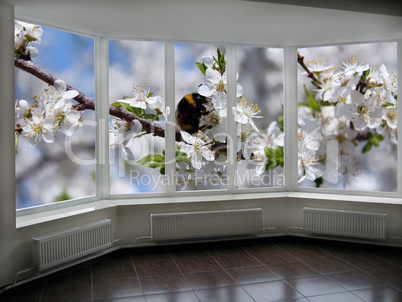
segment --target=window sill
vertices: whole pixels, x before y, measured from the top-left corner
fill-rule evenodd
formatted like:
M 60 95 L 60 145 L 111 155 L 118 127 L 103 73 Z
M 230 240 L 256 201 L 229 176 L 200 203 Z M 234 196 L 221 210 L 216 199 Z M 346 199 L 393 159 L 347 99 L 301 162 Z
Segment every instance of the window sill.
M 288 198 L 295 199 L 308 199 L 321 200 L 338 201 L 355 202 L 379 204 L 387 204 L 402 205 L 402 198 L 398 197 L 373 196 L 348 195 L 344 194 L 315 193 L 305 192 L 291 192 L 288 194 Z
M 182 196 L 153 198 L 127 199 L 118 199 L 102 200 L 84 203 L 77 205 L 73 205 L 50 210 L 27 214 L 23 214 L 16 217 L 16 227 L 17 229 L 55 220 L 74 216 L 113 207 L 123 206 L 142 205 L 177 203 L 209 202 L 236 200 L 279 198 L 286 198 L 289 194 L 286 192 L 273 192 L 271 193 L 259 193 L 237 194 L 214 195 L 200 196 Z
M 283 198 L 319 200 L 338 201 L 355 202 L 385 204 L 402 205 L 402 198 L 396 198 L 376 196 L 364 196 L 316 193 L 298 192 L 272 192 L 270 193 L 254 193 L 215 195 L 197 196 L 181 196 L 153 198 L 101 200 L 63 207 L 35 213 L 21 215 L 16 218 L 16 229 L 20 228 L 27 227 L 41 223 L 47 222 L 109 208 L 123 206 L 162 204 L 173 203 L 213 202 L 219 201 L 261 199 Z

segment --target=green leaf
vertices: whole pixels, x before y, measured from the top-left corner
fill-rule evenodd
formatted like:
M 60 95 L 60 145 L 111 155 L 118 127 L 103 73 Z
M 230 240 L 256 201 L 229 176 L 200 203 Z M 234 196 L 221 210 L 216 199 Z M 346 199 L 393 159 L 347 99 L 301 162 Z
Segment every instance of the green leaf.
M 189 160 L 187 153 L 182 152 L 180 151 L 176 151 L 175 155 L 176 157 L 176 162 L 185 161 Z
M 323 183 L 323 177 L 318 177 L 320 178 L 317 178 L 313 181 L 316 183 L 316 187 L 319 188 Z
M 374 146 L 379 147 L 380 142 L 384 140 L 384 139 L 383 135 L 379 134 L 376 134 L 371 137 L 370 141 Z
M 157 114 L 144 113 L 144 118 L 152 121 L 159 121 L 159 118 Z
M 312 95 L 308 97 L 308 106 L 314 111 L 321 112 L 321 107 L 317 101 L 316 102 L 314 95 L 313 97 Z
M 207 68 L 208 68 L 204 62 L 203 63 L 197 62 L 195 62 L 196 65 L 203 74 L 205 76 L 206 76 L 206 72 Z
M 364 79 L 367 78 L 370 73 L 370 69 L 366 69 L 368 70 L 363 71 L 362 75 L 362 79 L 363 77 Z
M 130 112 L 134 112 L 132 110 L 133 106 L 132 108 L 129 104 L 122 102 L 115 102 L 110 105 L 112 105 L 116 107 L 120 107 Z
M 367 142 L 363 148 L 362 151 L 362 153 L 365 153 L 371 150 L 372 146 L 373 145 L 369 142 Z
M 316 101 L 315 96 L 314 94 L 313 94 L 308 90 L 306 85 L 304 85 L 304 90 L 308 98 L 307 104 L 303 103 L 300 103 L 297 105 L 302 106 L 306 106 L 310 108 L 314 111 L 319 112 L 321 112 L 321 108 L 320 104 Z
M 147 167 L 152 168 L 160 168 L 165 167 L 165 158 L 163 155 L 155 154 L 150 154 L 145 157 L 137 161 L 137 164 Z
M 68 193 L 66 188 L 63 188 L 62 192 L 57 196 L 56 196 L 54 201 L 57 202 L 68 200 L 73 198 L 68 194 Z
M 313 95 L 308 89 L 306 85 L 304 85 L 304 90 L 306 94 L 308 97 L 313 96 Z
M 309 105 L 308 104 L 303 102 L 299 102 L 298 105 L 299 106 L 309 107 Z
M 270 147 L 266 146 L 264 149 L 265 154 L 268 159 L 271 160 L 275 160 L 276 158 L 276 153 L 275 149 L 274 149 Z
M 147 98 L 151 97 L 155 94 L 153 92 L 149 92 L 147 96 Z
M 279 127 L 282 132 L 284 131 L 284 116 L 282 115 L 278 117 L 278 121 Z
M 276 160 L 282 163 L 284 162 L 284 158 L 283 147 L 279 146 L 276 150 Z
M 266 165 L 266 171 L 268 171 L 277 167 L 278 166 L 280 166 L 278 165 L 280 164 L 275 161 L 271 161 L 270 159 Z
M 265 155 L 267 156 L 268 160 L 266 167 L 266 169 L 267 171 L 271 169 L 275 168 L 281 165 L 283 165 L 284 162 L 283 147 L 279 147 L 275 149 L 267 146 L 264 148 Z
M 131 112 L 138 116 L 143 117 L 143 116 L 145 112 L 145 110 L 141 108 L 136 107 L 132 107 L 130 105 L 131 109 Z
M 165 167 L 161 167 L 160 172 L 162 175 L 165 175 Z

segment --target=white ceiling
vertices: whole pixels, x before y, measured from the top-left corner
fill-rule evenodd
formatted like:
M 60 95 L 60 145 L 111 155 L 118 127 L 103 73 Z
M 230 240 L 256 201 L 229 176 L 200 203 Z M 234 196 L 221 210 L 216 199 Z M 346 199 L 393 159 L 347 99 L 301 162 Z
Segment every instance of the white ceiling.
M 266 1 L 214 0 L 85 0 L 0 0 L 0 2 L 15 5 L 16 18 L 27 20 L 40 24 L 66 29 L 83 34 L 125 38 L 139 38 L 183 40 L 261 44 L 268 44 L 274 46 L 324 44 L 342 42 L 360 42 L 387 39 L 402 39 L 402 17 L 376 14 L 279 4 Z

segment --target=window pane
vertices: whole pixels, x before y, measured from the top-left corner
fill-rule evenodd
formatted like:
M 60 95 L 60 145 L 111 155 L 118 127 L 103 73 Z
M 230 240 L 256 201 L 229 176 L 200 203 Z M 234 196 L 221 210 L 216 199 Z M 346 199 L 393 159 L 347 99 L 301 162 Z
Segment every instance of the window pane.
M 175 48 L 176 94 L 176 117 L 177 141 L 176 145 L 177 191 L 193 190 L 214 190 L 227 188 L 227 172 L 226 139 L 227 133 L 226 60 L 225 47 L 214 45 L 176 43 Z
M 237 59 L 238 81 L 243 88 L 243 95 L 237 99 L 237 106 L 236 117 L 238 132 L 238 147 L 237 184 L 238 188 L 267 187 L 284 186 L 284 153 L 283 110 L 283 49 L 246 47 L 237 47 Z
M 160 42 L 111 40 L 109 44 L 109 102 L 118 108 L 110 116 L 110 134 L 109 138 L 110 148 L 110 190 L 111 194 L 146 193 L 151 192 L 164 192 L 164 170 L 165 164 L 164 151 L 165 147 L 164 130 L 164 48 L 164 43 Z M 136 117 L 141 117 L 141 123 Z
M 303 187 L 313 187 L 371 191 L 382 191 L 395 192 L 397 188 L 397 85 L 396 77 L 397 67 L 397 50 L 396 43 L 377 43 L 371 44 L 345 45 L 299 49 L 298 61 L 299 65 L 298 147 L 299 159 L 299 184 Z
M 77 198 L 95 195 L 95 125 L 93 108 L 79 107 L 75 98 L 85 94 L 93 103 L 94 93 L 94 42 L 92 38 L 82 36 L 62 31 L 17 21 L 15 25 L 15 54 L 22 64 L 31 58 L 35 65 L 27 67 L 27 73 L 16 66 L 15 82 L 16 108 L 15 114 L 16 118 L 16 208 L 19 209 Z M 36 77 L 44 70 L 60 80 L 54 86 L 50 86 Z M 68 91 L 64 83 L 72 86 L 72 91 Z M 52 77 L 45 75 L 47 80 Z M 75 89 L 82 91 L 81 95 Z

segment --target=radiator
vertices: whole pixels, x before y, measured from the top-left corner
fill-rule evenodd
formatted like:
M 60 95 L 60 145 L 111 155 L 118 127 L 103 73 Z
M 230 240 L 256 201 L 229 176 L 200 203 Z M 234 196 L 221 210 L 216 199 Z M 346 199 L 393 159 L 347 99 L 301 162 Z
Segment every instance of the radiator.
M 386 240 L 386 214 L 378 213 L 360 212 L 336 210 L 312 208 L 303 208 L 304 218 L 304 225 L 303 229 L 312 233 L 318 233 L 332 235 L 337 235 L 351 237 L 370 239 L 377 239 Z
M 254 234 L 262 233 L 262 211 L 259 207 L 258 209 L 248 209 L 236 210 L 214 211 L 190 212 L 151 214 L 151 239 L 155 241 L 162 240 L 181 239 L 200 238 Z
M 95 253 L 112 246 L 112 229 L 111 220 L 107 219 L 82 226 L 76 227 L 59 232 L 33 238 L 33 261 L 35 266 L 41 271 L 82 257 Z

